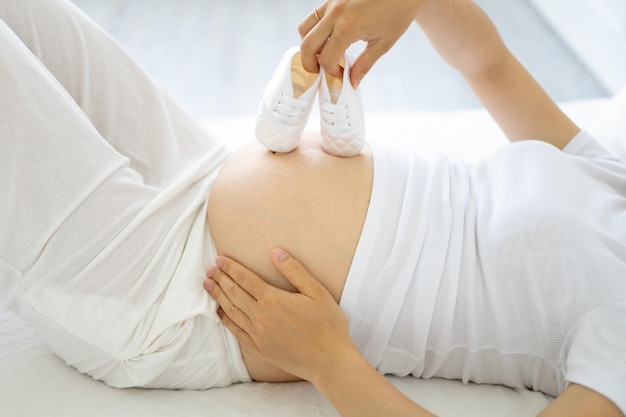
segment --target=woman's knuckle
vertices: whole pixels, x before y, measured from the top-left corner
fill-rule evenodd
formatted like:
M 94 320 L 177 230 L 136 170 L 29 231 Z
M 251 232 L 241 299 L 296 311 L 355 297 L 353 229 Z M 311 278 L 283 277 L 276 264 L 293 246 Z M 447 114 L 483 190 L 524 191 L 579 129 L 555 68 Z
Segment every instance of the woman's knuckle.
M 231 304 L 232 305 L 227 306 L 225 310 L 226 315 L 232 319 L 235 317 L 238 311 L 238 310 L 236 306 Z
M 234 299 L 232 298 L 236 297 L 238 290 L 236 286 L 230 286 L 224 289 L 224 291 L 229 299 Z
M 336 23 L 333 29 L 333 33 L 332 35 L 335 39 L 339 40 L 343 40 L 347 38 L 351 38 L 355 29 L 355 25 L 353 21 L 349 18 L 345 18 L 340 21 Z
M 304 22 L 302 22 L 298 25 L 297 29 L 300 36 L 303 37 L 306 35 L 307 31 L 307 27 Z
M 301 44 L 300 49 L 302 54 L 305 55 L 311 54 L 315 52 L 312 44 L 312 40 L 309 38 L 304 38 Z
M 255 321 L 259 330 L 263 332 L 267 332 L 271 327 L 271 320 L 267 319 L 269 318 L 265 316 L 257 316 L 256 318 L 255 316 Z
M 344 15 L 349 4 L 346 0 L 336 0 L 330 4 L 327 10 L 327 13 L 331 16 L 335 18 L 340 15 Z
M 278 306 L 279 302 L 279 298 L 274 294 L 270 293 L 266 293 L 258 300 L 259 304 L 263 306 L 263 308 L 269 311 L 274 311 L 277 306 Z
M 243 271 L 237 271 L 233 278 L 236 283 L 241 286 L 245 286 L 245 284 L 247 281 L 247 276 L 245 272 Z
M 319 65 L 326 68 L 331 62 L 331 60 L 324 55 L 320 55 L 318 58 L 318 61 Z M 287 270 L 289 269 L 287 268 L 286 268 Z
M 304 271 L 302 265 L 295 261 L 291 261 L 285 268 L 285 272 L 290 275 L 299 275 L 303 273 Z

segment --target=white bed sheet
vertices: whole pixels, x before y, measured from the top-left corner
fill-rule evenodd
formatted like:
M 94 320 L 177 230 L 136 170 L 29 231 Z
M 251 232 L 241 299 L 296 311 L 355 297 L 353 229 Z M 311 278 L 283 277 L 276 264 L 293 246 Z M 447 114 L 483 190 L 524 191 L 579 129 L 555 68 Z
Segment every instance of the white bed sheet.
M 131 389 L 122 390 L 111 388 L 82 374 L 67 366 L 45 346 L 30 325 L 0 307 L 0 416 L 23 417 L 47 416 L 80 417 L 126 416 L 141 417 L 179 416 L 190 417 L 225 416 L 320 417 L 337 415 L 330 405 L 310 384 L 305 382 L 282 384 L 259 383 L 241 384 L 225 388 L 206 391 L 174 391 Z M 373 140 L 410 140 L 420 143 L 426 151 L 442 150 L 457 156 L 473 159 L 506 142 L 495 124 L 484 110 L 465 110 L 450 112 L 394 112 L 368 115 L 367 135 Z M 552 400 L 540 393 L 497 386 L 468 384 L 438 379 L 420 380 L 410 377 L 402 378 L 388 377 L 391 382 L 413 399 L 440 416 L 456 416 L 479 417 L 500 416 L 521 417 L 534 416 Z M 204 121 L 208 129 L 226 140 L 235 148 L 254 137 L 254 117 Z M 609 103 L 608 99 L 595 99 L 564 104 L 564 108 L 582 127 L 586 127 L 600 114 L 604 113 Z M 316 128 L 315 113 L 309 124 L 309 128 Z

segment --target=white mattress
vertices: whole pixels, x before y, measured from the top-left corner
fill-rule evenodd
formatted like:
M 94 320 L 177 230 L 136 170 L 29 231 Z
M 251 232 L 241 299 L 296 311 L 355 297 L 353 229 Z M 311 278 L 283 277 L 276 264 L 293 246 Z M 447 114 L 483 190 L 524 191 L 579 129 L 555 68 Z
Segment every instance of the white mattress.
M 68 367 L 45 347 L 30 325 L 0 307 L 0 415 L 13 417 L 56 416 L 70 417 L 131 416 L 135 417 L 182 416 L 189 417 L 226 416 L 321 417 L 338 415 L 311 384 L 305 382 L 281 384 L 259 383 L 241 384 L 222 389 L 203 391 L 171 391 L 132 389 L 120 390 L 109 387 Z M 374 140 L 412 140 L 421 143 L 426 151 L 440 149 L 461 157 L 475 158 L 492 148 L 507 142 L 484 110 L 466 110 L 451 112 L 398 112 L 368 115 L 367 136 Z M 417 402 L 440 416 L 502 416 L 519 417 L 534 416 L 549 403 L 550 399 L 540 393 L 489 385 L 464 385 L 457 381 L 389 377 L 390 381 Z M 253 137 L 254 117 L 248 118 L 204 121 L 208 129 L 222 137 L 235 147 Z M 606 109 L 610 100 L 598 99 L 564 104 L 564 108 L 583 128 Z M 309 126 L 315 128 L 315 114 Z

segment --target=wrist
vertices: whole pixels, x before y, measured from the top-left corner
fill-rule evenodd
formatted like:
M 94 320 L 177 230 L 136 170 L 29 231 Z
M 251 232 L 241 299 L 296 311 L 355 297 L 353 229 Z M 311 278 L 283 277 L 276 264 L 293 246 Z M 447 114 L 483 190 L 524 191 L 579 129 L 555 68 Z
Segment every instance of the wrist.
M 342 417 L 378 417 L 382 415 L 398 417 L 433 417 L 433 415 L 407 397 L 373 367 L 367 361 L 355 348 L 353 349 L 346 349 L 333 355 L 325 365 L 315 376 L 311 381 L 316 387 L 333 405 Z
M 350 345 L 340 349 L 333 349 L 331 354 L 326 356 L 323 361 L 315 369 L 309 380 L 314 385 L 321 391 L 324 391 L 325 386 L 329 388 L 347 375 L 352 375 L 355 370 L 371 367 L 354 345 Z

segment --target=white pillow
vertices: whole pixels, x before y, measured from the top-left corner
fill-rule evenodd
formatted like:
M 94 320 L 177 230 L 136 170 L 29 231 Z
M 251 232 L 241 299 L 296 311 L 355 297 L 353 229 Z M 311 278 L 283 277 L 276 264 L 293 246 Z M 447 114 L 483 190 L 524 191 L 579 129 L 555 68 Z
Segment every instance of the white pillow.
M 592 123 L 588 128 L 589 132 L 595 136 L 597 140 L 605 146 L 609 150 L 626 162 L 626 85 L 613 97 L 603 113 L 596 119 Z

